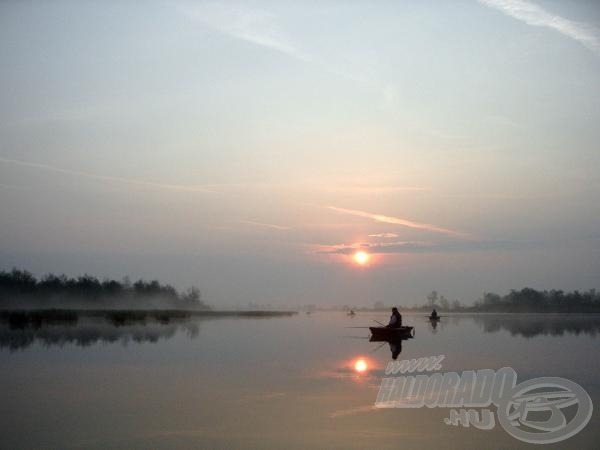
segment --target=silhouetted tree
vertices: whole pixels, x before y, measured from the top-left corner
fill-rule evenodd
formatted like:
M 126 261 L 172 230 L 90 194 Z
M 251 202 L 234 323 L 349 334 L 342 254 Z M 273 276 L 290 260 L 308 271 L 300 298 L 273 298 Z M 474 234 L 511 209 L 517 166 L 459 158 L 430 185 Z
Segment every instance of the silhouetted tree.
M 431 309 L 433 309 L 435 306 L 436 302 L 438 298 L 438 294 L 437 291 L 433 290 L 430 294 L 427 295 L 428 304 Z
M 9 272 L 0 271 L 0 308 L 49 308 L 58 306 L 65 307 L 75 307 L 88 306 L 92 308 L 117 307 L 121 305 L 139 307 L 149 306 L 154 307 L 158 305 L 171 308 L 207 309 L 207 305 L 202 302 L 200 292 L 196 287 L 191 288 L 181 294 L 171 285 L 160 283 L 156 280 L 149 281 L 139 280 L 132 284 L 126 276 L 121 283 L 115 280 L 104 279 L 101 283 L 97 278 L 87 274 L 73 278 L 69 278 L 64 275 L 47 274 L 38 281 L 30 272 L 14 269 Z

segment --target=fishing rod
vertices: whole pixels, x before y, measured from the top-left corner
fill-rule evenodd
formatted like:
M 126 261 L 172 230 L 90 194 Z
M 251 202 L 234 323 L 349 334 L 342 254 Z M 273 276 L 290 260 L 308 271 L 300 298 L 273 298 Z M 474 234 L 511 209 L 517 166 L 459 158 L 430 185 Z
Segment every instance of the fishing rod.
M 346 326 L 343 328 L 350 328 L 363 329 L 370 328 L 372 327 L 364 326 Z M 380 325 L 385 327 L 386 325 L 376 320 L 373 321 L 377 323 Z
M 387 342 L 383 342 L 373 350 L 370 352 L 369 352 L 370 354 L 374 353 L 384 346 Z

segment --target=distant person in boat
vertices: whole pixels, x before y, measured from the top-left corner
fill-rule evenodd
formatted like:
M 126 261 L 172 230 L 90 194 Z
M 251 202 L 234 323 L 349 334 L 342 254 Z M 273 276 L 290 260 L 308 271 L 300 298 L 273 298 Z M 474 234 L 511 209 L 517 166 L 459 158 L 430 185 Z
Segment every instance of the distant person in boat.
M 438 314 L 435 308 L 432 312 L 430 318 L 435 320 L 436 319 L 438 318 Z
M 397 308 L 393 306 L 392 310 L 392 314 L 390 318 L 389 324 L 386 326 L 389 328 L 398 328 L 402 326 L 402 317 Z

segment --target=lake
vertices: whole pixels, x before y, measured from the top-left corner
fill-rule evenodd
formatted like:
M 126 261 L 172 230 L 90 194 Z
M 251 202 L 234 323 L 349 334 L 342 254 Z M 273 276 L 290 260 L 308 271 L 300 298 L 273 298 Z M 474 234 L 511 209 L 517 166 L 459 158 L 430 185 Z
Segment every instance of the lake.
M 360 312 L 352 318 L 341 312 L 320 312 L 275 318 L 193 318 L 162 323 L 127 323 L 116 325 L 92 318 L 69 324 L 52 323 L 36 327 L 18 327 L 0 324 L 0 382 L 3 390 L 0 405 L 0 447 L 8 449 L 56 449 L 287 448 L 382 448 L 443 449 L 558 448 L 596 448 L 600 438 L 600 315 L 584 316 L 489 314 L 444 316 L 435 327 L 421 314 L 404 314 L 404 323 L 415 327 L 415 337 L 398 343 L 370 342 L 368 329 L 348 327 L 373 326 L 376 320 L 387 323 L 388 314 Z M 397 361 L 443 355 L 440 373 L 513 367 L 520 382 L 537 377 L 562 377 L 582 385 L 596 407 L 587 426 L 567 440 L 544 446 L 526 443 L 510 435 L 497 421 L 493 430 L 448 425 L 449 408 L 374 408 L 386 366 L 392 360 L 392 352 L 397 353 Z

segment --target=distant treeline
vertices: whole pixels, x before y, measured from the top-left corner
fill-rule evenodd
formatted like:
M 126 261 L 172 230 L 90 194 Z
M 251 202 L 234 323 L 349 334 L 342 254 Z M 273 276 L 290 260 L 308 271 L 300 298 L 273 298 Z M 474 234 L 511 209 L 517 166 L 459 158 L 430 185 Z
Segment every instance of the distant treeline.
M 132 283 L 127 277 L 120 281 L 106 279 L 101 280 L 88 274 L 72 278 L 62 275 L 49 274 L 39 279 L 27 271 L 15 269 L 9 271 L 0 271 L 0 309 L 31 308 L 130 308 L 209 309 L 201 299 L 200 291 L 195 286 L 180 294 L 172 285 L 162 284 L 155 280 L 150 281 L 140 280 Z
M 486 293 L 471 306 L 465 306 L 456 300 L 449 302 L 442 296 L 438 298 L 436 290 L 427 296 L 428 301 L 427 305 L 413 308 L 422 311 L 431 311 L 434 307 L 439 311 L 470 312 L 488 312 L 521 313 L 533 312 L 566 313 L 600 312 L 600 294 L 593 289 L 585 292 L 576 291 L 570 292 L 565 292 L 561 290 L 540 291 L 530 288 L 524 288 L 520 290 L 512 290 L 507 294 L 502 296 L 494 293 Z
M 473 308 L 468 308 L 472 310 L 486 312 L 558 312 L 562 313 L 579 312 L 600 312 L 600 294 L 593 289 L 585 292 L 574 291 L 572 292 L 565 292 L 561 290 L 540 291 L 530 288 L 526 288 L 519 290 L 511 290 L 508 294 L 503 296 L 493 293 L 485 293 L 475 304 Z
M 560 290 L 540 291 L 530 288 L 524 288 L 520 290 L 512 290 L 507 294 L 502 296 L 494 293 L 486 293 L 472 305 L 465 305 L 457 300 L 450 300 L 434 291 L 427 295 L 427 302 L 423 304 L 416 304 L 411 307 L 394 304 L 385 304 L 381 301 L 375 302 L 372 307 L 350 306 L 346 305 L 332 307 L 327 310 L 350 311 L 381 311 L 389 312 L 393 306 L 399 306 L 402 312 L 417 312 L 430 313 L 434 308 L 439 312 L 458 312 L 467 313 L 472 312 L 517 313 L 600 313 L 600 293 L 593 289 L 583 292 L 578 291 L 566 292 Z M 313 305 L 307 305 L 306 311 L 319 310 Z

